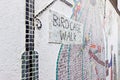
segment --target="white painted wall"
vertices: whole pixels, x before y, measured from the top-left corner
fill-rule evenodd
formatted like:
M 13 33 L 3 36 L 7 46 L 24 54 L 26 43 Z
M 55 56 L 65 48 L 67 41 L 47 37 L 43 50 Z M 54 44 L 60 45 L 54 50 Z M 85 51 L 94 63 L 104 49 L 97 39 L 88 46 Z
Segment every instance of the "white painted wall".
M 20 80 L 21 76 L 20 77 L 21 73 L 21 55 L 24 51 L 24 46 L 25 38 L 24 40 L 25 32 L 25 0 L 0 0 L 0 80 Z

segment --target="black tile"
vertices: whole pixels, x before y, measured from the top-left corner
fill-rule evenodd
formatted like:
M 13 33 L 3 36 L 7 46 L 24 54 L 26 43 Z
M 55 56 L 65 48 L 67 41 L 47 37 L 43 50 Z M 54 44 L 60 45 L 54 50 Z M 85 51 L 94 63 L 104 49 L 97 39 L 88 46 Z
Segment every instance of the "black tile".
M 32 60 L 30 60 L 29 62 L 31 65 L 32 61 Z
M 27 49 L 30 45 L 26 43 L 26 44 Z
M 30 51 L 30 55 L 34 54 L 32 53 L 34 52 Z
M 29 12 L 26 11 L 26 15 L 30 16 L 29 15 Z
M 32 38 L 34 38 L 34 35 L 29 35 L 30 40 Z
M 29 24 L 29 21 L 26 21 L 26 24 Z
M 35 65 L 38 67 L 38 64 Z
M 29 5 L 30 4 L 26 3 L 26 7 L 29 7 Z
M 22 59 L 25 59 L 25 56 L 22 56 Z
M 26 20 L 29 20 L 29 16 L 27 14 L 26 16 Z
M 30 76 L 32 76 L 32 73 L 30 73 Z
M 33 0 L 33 6 L 35 3 L 35 1 Z
M 26 38 L 29 38 L 29 35 L 26 35 Z
M 34 43 L 30 43 L 30 46 L 33 47 L 34 47 Z
M 26 61 L 26 65 L 29 65 L 29 61 Z
M 26 73 L 26 70 L 22 70 L 22 73 Z M 23 75 L 22 74 L 22 76 L 23 76 Z
M 39 77 L 40 76 L 37 76 L 37 80 Z
M 25 64 L 25 62 L 26 61 L 22 60 L 22 64 Z
M 22 65 L 22 69 L 26 68 L 25 67 L 25 65 Z
M 27 48 L 26 47 L 26 51 L 29 51 L 31 49 Z
M 34 35 L 34 30 L 33 33 Z
M 29 71 L 32 72 L 32 68 L 30 68 Z
M 29 0 L 27 0 L 25 1 L 29 3 Z
M 29 68 L 27 64 L 26 67 L 27 68 Z
M 28 28 L 31 29 L 33 28 L 32 25 Z
M 30 18 L 30 21 L 33 21 L 33 18 Z
M 26 8 L 26 11 L 29 11 L 29 8 Z
M 30 34 L 34 34 L 34 31 L 32 30 L 31 29 Z
M 38 58 L 38 56 L 35 57 Z
M 33 9 L 28 10 L 32 13 L 33 11 Z M 34 14 L 30 15 L 30 16 L 34 16 L 32 15 Z
M 26 69 L 26 73 L 30 72 L 28 71 L 30 70 Z
M 30 42 L 34 42 L 34 39 L 30 39 Z M 33 46 L 34 46 L 34 45 L 33 44 Z
M 34 80 L 31 78 L 29 78 L 29 80 Z
M 26 29 L 29 29 L 29 25 L 26 25 Z
M 32 68 L 32 71 L 35 71 L 35 68 Z
M 24 80 L 30 80 L 29 77 Z
M 34 3 L 32 4 L 34 5 Z M 33 7 L 34 10 L 34 6 Z
M 33 26 L 32 22 L 30 22 L 30 26 Z M 32 29 L 32 27 L 29 28 Z
M 26 30 L 26 33 L 29 33 L 29 30 Z
M 29 77 L 28 73 L 27 75 L 26 73 L 26 77 Z
M 30 47 L 30 50 L 34 50 L 34 47 Z
M 30 4 L 30 8 L 33 8 L 33 5 Z
M 38 70 L 38 68 L 35 69 Z M 35 73 L 38 74 L 38 72 Z
M 26 38 L 26 42 L 29 42 L 31 40 L 27 39 Z M 27 45 L 26 44 L 26 46 L 27 46 Z
M 32 5 L 34 1 L 32 0 L 30 0 L 30 2 Z

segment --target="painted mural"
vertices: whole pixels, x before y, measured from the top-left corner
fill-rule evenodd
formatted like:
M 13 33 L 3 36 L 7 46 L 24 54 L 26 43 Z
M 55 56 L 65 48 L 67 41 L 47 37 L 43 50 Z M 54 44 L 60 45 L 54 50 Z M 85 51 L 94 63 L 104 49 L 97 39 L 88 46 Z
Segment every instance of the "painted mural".
M 113 9 L 107 7 L 109 7 L 108 5 L 106 8 L 106 15 L 104 21 L 104 26 L 103 27 L 105 36 L 106 44 L 106 58 L 105 56 L 106 60 L 106 79 L 109 80 L 117 80 L 117 71 L 116 73 L 117 68 L 116 64 L 117 64 L 116 62 L 117 58 L 116 60 L 117 55 L 116 57 L 117 53 L 117 47 L 115 42 L 114 41 L 116 40 L 117 32 L 116 30 L 115 32 L 116 28 L 115 30 L 116 25 L 115 21 L 116 19 L 115 18 L 115 14 Z M 114 36 L 114 40 L 113 38 Z
M 106 49 L 104 33 L 103 26 L 103 22 L 102 22 L 104 14 L 104 2 L 99 0 L 74 0 L 73 14 L 71 15 L 71 19 L 75 20 L 76 21 L 80 22 L 84 24 L 84 26 L 83 44 L 77 45 L 79 44 L 67 45 L 62 44 L 60 49 L 59 52 L 57 61 L 56 72 L 56 80 L 105 80 L 106 76 L 106 68 L 105 53 Z

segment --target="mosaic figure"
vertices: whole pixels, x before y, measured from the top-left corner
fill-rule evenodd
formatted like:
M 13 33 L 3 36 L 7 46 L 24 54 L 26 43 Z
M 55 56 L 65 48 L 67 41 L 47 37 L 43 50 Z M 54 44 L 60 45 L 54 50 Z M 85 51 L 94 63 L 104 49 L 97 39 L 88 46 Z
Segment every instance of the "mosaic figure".
M 39 80 L 39 72 L 38 67 L 39 69 L 38 64 L 38 54 L 35 50 L 34 52 L 34 33 L 35 29 L 34 24 L 34 0 L 26 0 L 26 17 L 25 21 L 26 29 L 26 35 L 25 39 L 26 37 L 25 48 L 26 48 L 24 53 L 23 53 L 21 58 L 22 60 L 22 79 L 20 80 Z

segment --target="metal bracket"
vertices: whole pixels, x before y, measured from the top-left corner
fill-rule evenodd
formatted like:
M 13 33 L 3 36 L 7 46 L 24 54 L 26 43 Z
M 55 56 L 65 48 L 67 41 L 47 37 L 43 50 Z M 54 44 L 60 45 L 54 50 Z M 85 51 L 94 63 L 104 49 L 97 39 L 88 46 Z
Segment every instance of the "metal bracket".
M 39 31 L 42 27 L 42 23 L 40 19 L 36 18 L 35 19 L 35 25 Z
M 64 3 L 70 7 L 73 7 L 73 5 L 69 2 L 66 0 L 59 0 Z
M 36 18 L 47 10 L 50 6 L 54 4 L 57 0 L 54 0 L 50 3 L 37 14 L 34 18 Z

